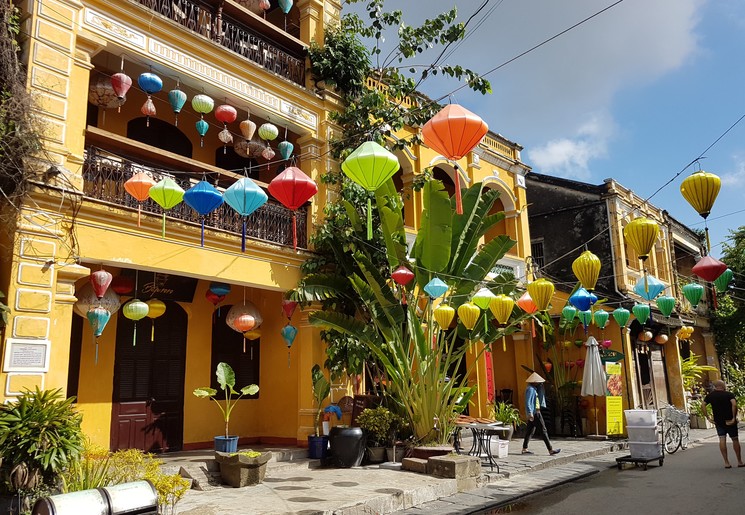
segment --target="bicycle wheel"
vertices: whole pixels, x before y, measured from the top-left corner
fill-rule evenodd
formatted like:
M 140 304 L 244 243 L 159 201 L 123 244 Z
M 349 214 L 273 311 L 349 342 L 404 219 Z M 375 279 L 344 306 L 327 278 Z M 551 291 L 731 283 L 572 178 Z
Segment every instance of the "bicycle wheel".
M 678 425 L 671 425 L 665 433 L 664 437 L 664 441 L 665 451 L 670 454 L 675 453 L 680 446 L 681 442 L 681 431 Z
M 681 444 L 680 446 L 682 450 L 684 450 L 688 448 L 690 442 L 689 433 L 689 427 L 686 423 L 686 425 L 680 427 L 681 433 Z

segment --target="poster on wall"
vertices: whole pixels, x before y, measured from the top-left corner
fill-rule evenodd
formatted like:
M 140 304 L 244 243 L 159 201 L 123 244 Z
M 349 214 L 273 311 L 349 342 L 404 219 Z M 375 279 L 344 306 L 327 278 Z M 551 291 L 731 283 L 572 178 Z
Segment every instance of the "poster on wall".
M 489 351 L 484 351 L 483 356 L 484 356 L 487 388 L 487 398 L 490 403 L 494 402 L 495 398 L 494 375 L 493 370 L 492 353 Z
M 606 435 L 619 435 L 623 434 L 623 406 L 622 397 L 623 389 L 621 377 L 622 369 L 621 363 L 605 363 L 607 380 L 606 385 L 607 390 L 606 403 L 606 425 Z

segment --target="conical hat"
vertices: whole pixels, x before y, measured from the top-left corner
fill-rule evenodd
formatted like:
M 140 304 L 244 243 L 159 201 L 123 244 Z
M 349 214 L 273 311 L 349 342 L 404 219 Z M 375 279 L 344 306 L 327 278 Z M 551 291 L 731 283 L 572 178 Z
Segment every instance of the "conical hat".
M 526 379 L 526 383 L 541 383 L 545 382 L 545 379 L 541 377 L 538 373 L 534 372 Z

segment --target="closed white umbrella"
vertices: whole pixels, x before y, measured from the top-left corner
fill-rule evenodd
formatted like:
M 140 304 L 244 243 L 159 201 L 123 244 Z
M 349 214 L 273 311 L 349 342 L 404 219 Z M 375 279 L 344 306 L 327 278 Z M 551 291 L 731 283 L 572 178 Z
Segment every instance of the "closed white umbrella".
M 585 344 L 587 348 L 581 391 L 581 396 L 593 396 L 595 407 L 595 422 L 596 430 L 595 435 L 599 435 L 596 402 L 597 396 L 606 396 L 606 377 L 600 355 L 598 341 L 591 335 Z

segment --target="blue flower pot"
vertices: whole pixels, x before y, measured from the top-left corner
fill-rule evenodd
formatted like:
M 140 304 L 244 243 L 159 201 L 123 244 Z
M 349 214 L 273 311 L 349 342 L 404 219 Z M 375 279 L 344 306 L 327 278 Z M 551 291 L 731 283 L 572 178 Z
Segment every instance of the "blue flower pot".
M 223 452 L 228 453 L 232 453 L 237 452 L 238 444 L 238 436 L 215 436 L 214 439 L 214 443 L 215 451 Z
M 328 447 L 328 436 L 324 435 L 322 436 L 308 435 L 308 457 L 311 459 L 324 459 L 327 457 Z

